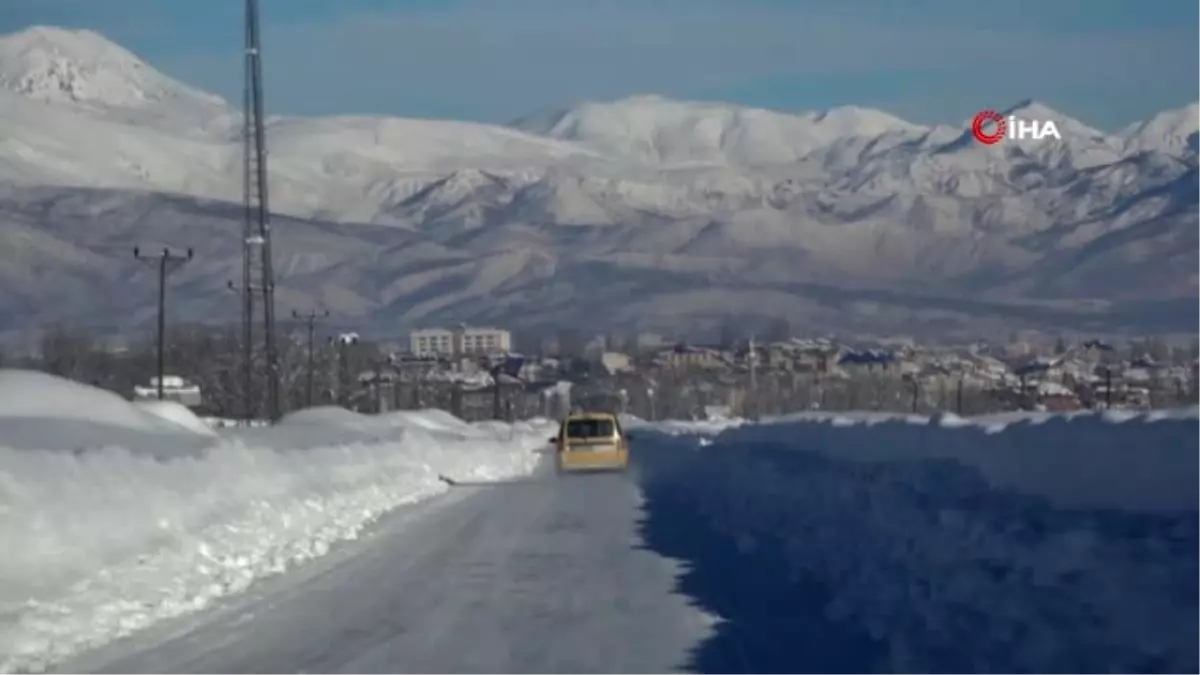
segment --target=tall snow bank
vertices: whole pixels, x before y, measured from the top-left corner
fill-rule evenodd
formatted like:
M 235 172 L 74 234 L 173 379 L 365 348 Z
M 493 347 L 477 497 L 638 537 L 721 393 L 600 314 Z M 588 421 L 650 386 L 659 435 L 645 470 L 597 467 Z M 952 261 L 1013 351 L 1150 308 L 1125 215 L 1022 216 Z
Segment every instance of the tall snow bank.
M 204 421 L 185 406 L 175 401 L 163 400 L 149 400 L 145 401 L 135 401 L 134 405 L 141 410 L 202 436 L 217 436 L 213 427 Z
M 0 447 L 23 450 L 66 451 L 78 454 L 102 449 L 106 446 L 119 447 L 131 452 L 167 457 L 198 452 L 212 442 L 212 431 L 184 407 L 170 402 L 147 402 L 145 406 L 133 405 L 114 393 L 36 371 L 0 369 Z
M 1200 471 L 1200 430 L 1196 408 L 1138 414 L 1124 411 L 1059 414 L 1023 413 L 978 418 L 902 416 L 866 413 L 853 416 L 805 413 L 764 424 L 751 424 L 728 428 L 717 437 L 725 444 L 789 444 L 842 459 L 861 461 L 947 460 L 970 465 L 997 488 L 1011 489 L 1048 498 L 1063 506 L 1152 510 L 1195 509 L 1198 498 L 1197 476 Z
M 51 433 L 66 421 L 47 406 L 11 405 L 0 419 L 0 566 L 0 671 L 41 669 L 83 649 L 132 632 L 156 620 L 201 608 L 213 599 L 245 588 L 258 577 L 283 571 L 296 562 L 325 553 L 333 542 L 350 538 L 386 511 L 447 489 L 438 474 L 469 480 L 498 479 L 531 472 L 539 456 L 533 452 L 551 431 L 535 423 L 497 429 L 479 429 L 441 413 L 409 412 L 373 418 L 331 408 L 297 413 L 274 428 L 236 430 L 218 438 L 189 431 L 185 425 L 163 419 L 164 408 L 149 412 L 99 391 L 46 376 L 6 373 L 5 384 L 20 380 L 29 399 L 60 400 L 91 427 L 89 452 L 38 451 L 39 443 L 55 451 L 65 439 L 42 443 L 32 432 Z M 192 439 L 192 453 L 133 452 L 127 443 L 151 450 L 165 439 Z M 34 418 L 50 423 L 37 428 L 27 425 Z M 29 447 L 9 447 L 14 437 Z
M 822 620 L 862 635 L 880 647 L 880 660 L 871 669 L 896 672 L 1196 672 L 1200 570 L 1197 501 L 1198 418 L 1195 409 L 1145 415 L 1086 414 L 994 417 L 981 420 L 870 415 L 836 416 L 805 415 L 766 424 L 747 424 L 714 434 L 679 435 L 677 426 L 660 435 L 645 427 L 633 448 L 653 521 L 655 504 L 680 504 L 724 534 L 742 568 L 715 571 L 727 579 L 748 574 L 783 598 L 805 583 L 820 590 Z M 724 617 L 738 634 L 756 633 L 754 612 Z M 784 557 L 786 572 L 764 579 L 772 564 L 758 560 L 765 550 Z M 775 605 L 762 615 L 763 631 L 790 619 Z M 700 591 L 697 602 L 719 613 L 720 593 Z M 796 663 L 772 664 L 773 670 L 805 671 L 805 654 L 795 654 Z
M 741 418 L 723 418 L 708 420 L 666 420 L 655 422 L 650 422 L 631 415 L 623 415 L 622 424 L 627 430 L 652 429 L 657 433 L 676 436 L 683 435 L 714 435 L 727 429 L 737 427 L 747 422 Z
M 78 420 L 142 430 L 154 426 L 154 419 L 147 416 L 114 393 L 37 371 L 13 369 L 0 369 L 0 418 L 10 419 L 17 418 L 43 419 L 55 421 Z

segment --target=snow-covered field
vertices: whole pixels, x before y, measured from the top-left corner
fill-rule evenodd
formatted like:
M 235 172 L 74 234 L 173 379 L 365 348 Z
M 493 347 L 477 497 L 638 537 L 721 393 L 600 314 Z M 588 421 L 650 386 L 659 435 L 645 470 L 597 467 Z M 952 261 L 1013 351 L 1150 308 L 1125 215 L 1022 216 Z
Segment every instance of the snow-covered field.
M 879 653 L 857 669 L 923 672 L 1196 672 L 1198 624 L 1198 421 L 1194 409 L 1151 413 L 1017 414 L 967 420 L 862 414 L 807 414 L 755 424 L 736 421 L 647 425 L 631 419 L 627 426 L 641 434 L 639 465 L 648 502 L 698 514 L 743 554 L 744 569 L 720 569 L 719 575 L 751 574 L 782 593 L 799 582 L 821 588 L 824 616 L 878 643 Z M 763 580 L 772 568 L 758 559 L 768 554 L 785 560 L 778 578 Z M 720 610 L 721 594 L 700 592 L 700 606 Z M 754 632 L 754 614 L 742 607 L 737 630 Z M 763 631 L 782 620 L 775 609 L 763 613 Z M 704 560 L 691 560 L 696 575 L 704 576 Z
M 704 653 L 741 652 L 754 640 L 761 667 L 786 671 L 800 661 L 874 671 L 997 672 L 1195 672 L 1198 668 L 1198 447 L 1200 443 L 1197 409 L 1150 413 L 1019 414 L 968 419 L 862 414 L 806 414 L 753 424 L 736 420 L 647 424 L 634 420 L 636 476 L 643 486 L 646 549 L 687 560 L 680 590 L 705 611 L 720 617 L 697 662 L 721 671 Z M 437 410 L 366 417 L 331 407 L 297 412 L 274 427 L 213 429 L 181 407 L 154 402 L 135 406 L 107 392 L 37 373 L 0 371 L 0 671 L 37 670 L 168 617 L 190 612 L 350 539 L 385 511 L 446 490 L 439 473 L 461 480 L 487 480 L 530 473 L 553 426 L 550 422 L 468 424 Z M 769 663 L 772 644 L 792 645 L 811 652 Z M 691 550 L 668 551 L 689 537 Z
M 531 472 L 551 429 L 543 422 L 471 425 L 440 411 L 398 412 L 373 418 L 330 407 L 294 413 L 273 428 L 213 430 L 183 407 L 155 402 L 136 406 L 110 393 L 38 373 L 0 369 L 0 566 L 0 673 L 39 668 L 86 647 L 108 641 L 160 619 L 198 609 L 214 599 L 244 589 L 256 578 L 280 572 L 297 562 L 325 553 L 334 542 L 356 537 L 363 527 L 386 511 L 446 490 L 438 474 L 462 480 L 497 479 Z

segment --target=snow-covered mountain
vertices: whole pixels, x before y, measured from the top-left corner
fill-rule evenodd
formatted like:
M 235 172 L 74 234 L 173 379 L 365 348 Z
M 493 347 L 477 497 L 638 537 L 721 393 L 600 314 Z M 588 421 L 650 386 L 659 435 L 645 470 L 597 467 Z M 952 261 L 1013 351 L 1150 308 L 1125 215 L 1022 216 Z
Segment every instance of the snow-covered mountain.
M 294 219 L 274 229 L 280 242 L 283 296 L 315 292 L 336 310 L 389 323 L 488 319 L 513 323 L 513 313 L 527 313 L 544 323 L 559 321 L 689 323 L 730 313 L 808 318 L 845 326 L 880 327 L 1018 316 L 1027 323 L 1099 321 L 1109 312 L 1195 297 L 1197 289 L 1197 104 L 1169 111 L 1109 135 L 1034 101 L 1019 102 L 1004 114 L 1055 121 L 1064 138 L 979 144 L 970 137 L 969 123 L 925 127 L 876 110 L 850 107 L 799 115 L 728 105 L 638 96 L 614 102 L 591 102 L 522 118 L 507 126 L 380 117 L 272 118 L 268 126 L 272 210 Z M 46 314 L 56 286 L 81 289 L 134 272 L 115 248 L 132 242 L 196 246 L 199 258 L 179 277 L 195 307 L 228 304 L 223 281 L 236 276 L 241 170 L 240 114 L 225 101 L 176 82 L 96 33 L 37 27 L 0 39 L 0 234 L 12 251 L 0 259 L 0 278 L 17 290 L 0 302 L 0 315 Z M 181 224 L 201 213 L 212 225 L 204 236 Z M 1183 322 L 1194 328 L 1195 301 Z
M 0 39 L 0 89 L 42 103 L 65 105 L 77 111 L 85 111 L 118 123 L 130 123 L 188 136 L 228 132 L 238 113 L 219 97 L 186 86 L 165 76 L 126 50 L 92 31 L 37 26 Z
M 912 138 L 919 136 L 927 130 L 880 111 L 853 107 L 844 107 L 821 113 L 793 115 L 766 110 L 711 103 L 677 101 L 654 95 L 644 95 L 609 103 L 585 102 L 576 107 L 554 111 L 548 115 L 525 118 L 511 123 L 514 127 L 556 139 L 580 143 L 612 156 L 643 163 L 667 166 L 717 164 L 750 167 L 792 164 L 803 160 L 814 152 L 848 138 L 875 138 L 887 135 Z

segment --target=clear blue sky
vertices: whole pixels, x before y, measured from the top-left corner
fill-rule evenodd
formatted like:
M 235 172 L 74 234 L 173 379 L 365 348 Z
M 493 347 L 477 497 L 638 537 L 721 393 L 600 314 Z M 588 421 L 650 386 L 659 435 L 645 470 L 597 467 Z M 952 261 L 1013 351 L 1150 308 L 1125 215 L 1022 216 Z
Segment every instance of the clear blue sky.
M 529 112 L 582 100 L 601 100 L 641 93 L 727 101 L 787 110 L 819 109 L 848 104 L 882 108 L 916 122 L 959 122 L 984 107 L 1001 108 L 1030 97 L 1092 125 L 1109 129 L 1197 99 L 1200 8 L 1195 0 L 791 0 L 262 0 L 269 110 L 281 114 L 370 113 L 506 121 Z M 0 0 L 0 32 L 37 24 L 92 28 L 123 44 L 168 74 L 236 101 L 240 99 L 241 0 Z

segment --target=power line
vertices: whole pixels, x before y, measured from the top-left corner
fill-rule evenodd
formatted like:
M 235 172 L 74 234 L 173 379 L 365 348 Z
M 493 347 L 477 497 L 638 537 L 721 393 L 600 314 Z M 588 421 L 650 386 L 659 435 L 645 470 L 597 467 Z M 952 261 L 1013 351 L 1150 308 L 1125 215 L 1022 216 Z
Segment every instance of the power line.
M 151 256 L 143 256 L 139 248 L 135 247 L 133 251 L 134 257 L 140 261 L 153 265 L 157 268 L 158 280 L 157 349 L 157 399 L 164 400 L 165 348 L 165 316 L 166 294 L 166 279 L 169 274 L 181 267 L 193 258 L 193 252 L 191 248 L 186 249 L 186 255 L 173 254 L 169 249 L 165 248 L 158 254 Z
M 315 362 L 314 358 L 315 340 L 315 325 L 320 319 L 329 317 L 329 311 L 325 310 L 319 313 L 315 309 L 303 314 L 293 309 L 292 314 L 293 318 L 304 321 L 307 329 L 307 364 L 306 387 L 306 407 L 312 408 L 314 401 L 314 384 Z

